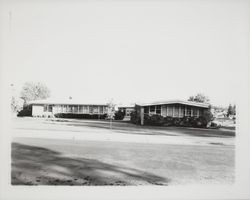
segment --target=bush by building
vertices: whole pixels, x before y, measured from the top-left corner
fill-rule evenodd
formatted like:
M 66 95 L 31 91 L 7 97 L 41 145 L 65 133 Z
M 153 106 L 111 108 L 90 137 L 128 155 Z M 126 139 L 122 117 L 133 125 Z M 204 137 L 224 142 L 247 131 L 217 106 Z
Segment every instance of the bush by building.
M 18 117 L 31 116 L 32 116 L 32 108 L 27 106 L 24 106 L 22 110 L 20 110 L 17 114 Z
M 144 124 L 149 125 L 156 126 L 160 126 L 164 125 L 165 121 L 164 122 L 164 117 L 160 115 L 154 115 L 150 116 L 148 115 L 144 115 Z
M 123 120 L 125 115 L 125 111 L 119 110 L 115 112 L 115 114 L 114 119 L 117 120 Z
M 64 113 L 58 113 L 54 115 L 54 117 L 59 118 L 71 118 L 75 119 L 73 118 L 78 119 L 105 119 L 107 116 L 107 114 L 100 115 L 96 114 L 91 114 L 93 115 L 87 114 L 80 114 Z
M 207 127 L 207 126 L 211 120 L 210 116 L 206 116 L 194 117 L 187 117 L 179 118 L 169 117 L 171 116 L 164 117 L 160 115 L 154 114 L 156 115 L 152 115 L 144 114 L 144 123 L 145 125 L 158 126 L 173 126 L 192 127 Z M 135 124 L 140 124 L 140 117 L 136 111 L 135 110 L 132 114 L 131 112 L 131 122 Z

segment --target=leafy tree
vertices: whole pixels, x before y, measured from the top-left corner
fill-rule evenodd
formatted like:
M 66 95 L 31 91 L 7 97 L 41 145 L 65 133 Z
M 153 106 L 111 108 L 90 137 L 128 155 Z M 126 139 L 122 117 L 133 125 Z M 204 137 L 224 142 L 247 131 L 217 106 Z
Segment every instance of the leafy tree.
M 11 108 L 12 112 L 17 112 L 18 108 L 17 102 L 16 98 L 12 96 L 11 101 Z
M 37 83 L 31 82 L 26 82 L 23 87 L 21 93 L 20 98 L 24 100 L 24 104 L 25 104 L 29 101 L 35 100 L 44 99 L 48 98 L 50 95 L 50 91 L 47 86 L 42 83 L 38 82 Z
M 236 113 L 236 105 L 232 106 L 233 105 L 229 104 L 227 112 L 227 116 L 231 115 L 235 115 Z
M 11 109 L 12 113 L 16 113 L 22 109 L 23 105 L 23 100 L 19 98 L 15 97 L 17 96 L 12 96 L 11 99 Z
M 214 117 L 213 119 L 213 113 L 212 115 L 211 109 L 212 107 L 210 103 L 209 108 L 209 109 L 204 112 L 203 116 L 200 117 L 200 122 L 198 123 L 202 124 L 200 125 L 205 127 L 212 121 L 213 121 Z M 195 96 L 193 96 L 189 97 L 188 101 L 191 101 L 201 103 L 209 103 L 210 101 L 208 97 L 203 94 L 199 93 Z
M 206 126 L 209 122 L 210 122 L 214 120 L 213 114 L 211 113 L 210 109 L 206 111 L 204 111 L 203 117 L 205 121 Z
M 236 105 L 234 103 L 233 110 L 233 115 L 236 115 Z
M 210 100 L 208 100 L 210 99 L 203 94 L 199 93 L 195 96 L 190 96 L 188 100 L 189 101 L 197 102 L 202 103 L 209 103 Z

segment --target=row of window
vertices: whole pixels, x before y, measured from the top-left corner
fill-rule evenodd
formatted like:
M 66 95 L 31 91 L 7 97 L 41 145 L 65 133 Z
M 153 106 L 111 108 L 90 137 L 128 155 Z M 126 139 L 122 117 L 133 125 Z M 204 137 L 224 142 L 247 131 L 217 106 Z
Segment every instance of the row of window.
M 146 114 L 152 113 L 157 114 L 161 114 L 161 106 L 148 106 L 150 107 L 145 107 L 144 109 L 144 113 L 148 113 Z
M 58 113 L 83 113 L 98 114 L 102 114 L 107 112 L 107 107 L 103 106 L 83 106 L 65 105 L 56 105 L 55 107 L 54 105 L 54 110 L 53 112 Z M 52 105 L 44 105 L 44 112 L 52 112 L 52 107 Z
M 44 105 L 44 112 L 52 112 L 52 105 Z
M 201 111 L 197 108 L 193 108 L 182 106 L 164 106 L 159 105 L 155 106 L 150 106 L 144 107 L 144 113 L 147 114 L 157 114 L 165 116 L 181 117 L 188 116 L 188 117 L 192 116 L 197 117 L 201 115 Z

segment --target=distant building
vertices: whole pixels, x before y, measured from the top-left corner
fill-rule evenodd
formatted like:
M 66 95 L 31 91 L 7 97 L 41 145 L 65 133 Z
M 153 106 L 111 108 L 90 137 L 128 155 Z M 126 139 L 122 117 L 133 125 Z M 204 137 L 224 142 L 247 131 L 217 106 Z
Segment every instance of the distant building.
M 123 121 L 124 120 L 130 120 L 131 112 L 133 112 L 135 108 L 135 105 L 121 105 L 123 106 L 119 106 L 118 109 L 119 110 L 126 113 L 125 114 Z
M 212 108 L 211 111 L 212 115 L 213 113 L 214 118 L 219 119 L 226 118 L 227 116 L 227 111 L 224 109 L 218 109 Z
M 145 123 L 143 122 L 144 114 L 152 115 L 155 114 L 160 115 L 164 117 L 168 117 L 167 116 L 176 118 L 191 117 L 198 117 L 203 115 L 205 111 L 209 109 L 209 104 L 203 103 L 199 103 L 190 101 L 186 101 L 174 100 L 173 101 L 169 101 L 157 102 L 141 104 L 138 105 L 140 114 L 141 116 L 141 124 Z
M 81 102 L 77 102 L 70 99 L 64 101 L 60 100 L 61 101 L 49 99 L 44 99 L 46 100 L 41 100 L 31 101 L 27 104 L 32 108 L 32 116 L 35 117 L 52 117 L 56 115 L 54 114 L 80 114 L 91 115 L 95 115 L 99 116 L 104 115 L 108 112 L 108 105 L 105 103 L 101 103 Z

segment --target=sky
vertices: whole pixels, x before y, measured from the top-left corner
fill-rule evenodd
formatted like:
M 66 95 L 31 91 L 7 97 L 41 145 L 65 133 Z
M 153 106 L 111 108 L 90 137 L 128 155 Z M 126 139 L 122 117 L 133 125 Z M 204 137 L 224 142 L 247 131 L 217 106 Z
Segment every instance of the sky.
M 209 97 L 213 105 L 222 106 L 237 102 L 239 88 L 244 84 L 241 80 L 248 74 L 248 20 L 246 1 L 161 1 L 140 0 L 130 1 L 116 1 L 112 0 L 102 1 L 94 0 L 50 1 L 30 0 L 19 1 L 11 0 L 4 3 L 4 7 L 2 20 L 4 42 L 2 48 L 4 52 L 4 58 L 1 70 L 6 74 L 8 84 L 13 84 L 16 91 L 20 91 L 23 84 L 27 81 L 42 82 L 50 88 L 52 97 L 58 98 L 89 99 L 100 101 L 106 101 L 112 99 L 117 103 L 129 103 L 179 99 L 187 100 L 189 96 L 202 93 Z

